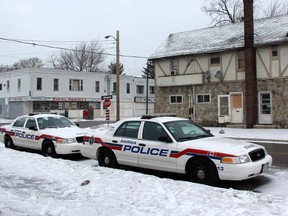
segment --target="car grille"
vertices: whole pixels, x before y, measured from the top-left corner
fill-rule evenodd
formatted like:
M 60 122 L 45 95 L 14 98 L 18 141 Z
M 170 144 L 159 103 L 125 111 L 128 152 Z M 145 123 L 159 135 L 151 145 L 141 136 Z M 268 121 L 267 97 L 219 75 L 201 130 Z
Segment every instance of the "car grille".
M 264 149 L 257 149 L 249 153 L 249 155 L 252 161 L 254 162 L 262 159 L 265 158 L 265 153 Z
M 76 137 L 77 142 L 79 143 L 83 143 L 84 137 L 85 136 L 80 136 L 82 137 Z

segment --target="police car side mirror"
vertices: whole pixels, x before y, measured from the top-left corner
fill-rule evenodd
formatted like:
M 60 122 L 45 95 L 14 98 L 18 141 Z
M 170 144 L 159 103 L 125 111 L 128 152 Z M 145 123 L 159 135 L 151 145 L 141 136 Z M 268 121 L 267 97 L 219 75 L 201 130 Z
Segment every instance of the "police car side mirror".
M 79 123 L 75 123 L 76 126 L 79 127 L 80 127 L 80 124 Z
M 168 136 L 160 136 L 158 139 L 158 141 L 166 142 L 167 143 L 171 143 L 172 141 L 170 137 Z
M 35 126 L 31 126 L 28 128 L 29 130 L 38 131 L 38 128 Z

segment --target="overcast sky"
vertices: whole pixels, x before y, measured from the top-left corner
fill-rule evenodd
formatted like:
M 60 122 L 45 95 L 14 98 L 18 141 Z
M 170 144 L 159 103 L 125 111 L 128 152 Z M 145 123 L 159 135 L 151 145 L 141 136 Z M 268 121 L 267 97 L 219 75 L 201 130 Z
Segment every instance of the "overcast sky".
M 115 43 L 111 40 L 105 40 L 104 35 L 112 35 L 116 37 L 116 31 L 120 30 L 120 51 L 122 55 L 149 57 L 164 41 L 169 34 L 179 32 L 208 27 L 210 24 L 210 18 L 201 11 L 200 7 L 204 0 L 96 0 L 0 0 L 0 6 L 1 10 L 0 17 L 0 38 L 16 39 L 23 40 L 32 40 L 39 44 L 70 48 L 74 48 L 78 41 L 85 41 L 98 40 L 107 53 L 115 54 Z M 57 49 L 51 49 L 0 40 L 0 65 L 10 65 L 21 59 L 25 59 L 37 56 L 45 62 L 52 53 L 59 52 Z M 125 69 L 125 73 L 129 75 L 140 75 L 147 59 L 121 57 L 120 60 L 123 64 Z M 116 57 L 109 57 L 107 64 Z

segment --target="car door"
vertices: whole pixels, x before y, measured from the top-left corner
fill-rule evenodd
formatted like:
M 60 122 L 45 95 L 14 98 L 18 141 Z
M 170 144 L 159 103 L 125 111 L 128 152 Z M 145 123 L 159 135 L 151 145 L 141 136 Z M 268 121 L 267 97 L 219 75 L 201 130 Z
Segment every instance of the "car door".
M 40 145 L 39 141 L 36 140 L 36 138 L 39 134 L 39 130 L 34 117 L 28 117 L 28 118 L 23 128 L 22 135 L 23 133 L 23 139 L 22 141 L 27 148 L 36 149 L 41 149 L 41 145 Z
M 118 127 L 114 134 L 111 138 L 110 143 L 110 147 L 114 152 L 117 158 L 118 163 L 124 165 L 126 165 L 138 167 L 138 154 L 141 148 L 140 148 L 138 144 L 139 142 L 138 136 L 139 132 L 139 129 L 141 125 L 141 121 L 125 121 Z
M 14 134 L 12 135 L 11 136 L 12 140 L 15 146 L 25 147 L 25 143 L 23 141 L 23 128 L 25 123 L 27 119 L 27 117 L 20 117 L 18 118 L 17 118 L 12 126 L 11 130 L 11 134 Z
M 177 159 L 169 156 L 171 152 L 177 149 L 176 145 L 171 138 L 165 129 L 160 124 L 153 122 L 145 121 L 143 128 L 142 138 L 138 145 L 141 147 L 141 151 L 139 153 L 139 167 L 159 170 L 171 172 L 176 172 Z

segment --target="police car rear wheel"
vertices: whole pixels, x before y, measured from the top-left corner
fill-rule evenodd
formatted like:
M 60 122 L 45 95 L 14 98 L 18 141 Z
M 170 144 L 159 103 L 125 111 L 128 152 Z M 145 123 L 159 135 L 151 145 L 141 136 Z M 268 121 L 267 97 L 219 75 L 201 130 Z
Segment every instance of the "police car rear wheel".
M 118 166 L 117 160 L 114 154 L 111 150 L 105 149 L 104 149 L 100 151 L 98 160 L 99 166 L 114 168 L 117 168 Z
M 53 158 L 57 156 L 57 154 L 54 147 L 53 143 L 49 141 L 45 141 L 43 144 L 43 146 L 42 151 L 44 156 L 46 156 L 53 157 Z
M 188 165 L 187 174 L 187 175 L 190 181 L 192 181 L 198 183 L 210 185 L 215 185 L 218 180 L 218 175 L 217 171 L 210 162 L 203 159 L 198 159 L 193 161 Z
M 15 147 L 13 141 L 10 136 L 7 136 L 5 139 L 4 143 L 6 148 L 9 148 L 14 149 Z

